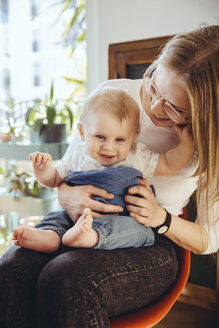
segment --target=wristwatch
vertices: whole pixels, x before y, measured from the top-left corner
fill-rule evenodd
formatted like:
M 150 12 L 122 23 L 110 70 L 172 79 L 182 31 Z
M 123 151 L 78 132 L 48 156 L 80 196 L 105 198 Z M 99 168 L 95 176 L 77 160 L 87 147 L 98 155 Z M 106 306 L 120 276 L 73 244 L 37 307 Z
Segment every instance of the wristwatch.
M 162 234 L 166 233 L 169 229 L 172 219 L 172 217 L 170 213 L 165 210 L 166 212 L 166 218 L 163 224 L 160 225 L 156 227 L 156 231 L 158 234 Z

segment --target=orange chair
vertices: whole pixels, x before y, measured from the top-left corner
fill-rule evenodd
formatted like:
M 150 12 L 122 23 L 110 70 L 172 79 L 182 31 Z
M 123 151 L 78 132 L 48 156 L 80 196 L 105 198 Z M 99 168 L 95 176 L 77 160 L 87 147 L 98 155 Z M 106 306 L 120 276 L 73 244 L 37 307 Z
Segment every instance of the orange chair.
M 189 251 L 177 246 L 177 255 L 179 264 L 179 268 L 178 275 L 175 282 L 172 286 L 166 293 L 153 303 L 140 310 L 130 313 L 126 314 L 116 317 L 110 319 L 110 328 L 148 328 L 153 327 L 161 321 L 165 317 L 172 307 L 180 295 L 185 286 L 189 276 L 191 255 Z M 187 213 L 186 208 L 184 208 L 182 217 L 187 220 Z

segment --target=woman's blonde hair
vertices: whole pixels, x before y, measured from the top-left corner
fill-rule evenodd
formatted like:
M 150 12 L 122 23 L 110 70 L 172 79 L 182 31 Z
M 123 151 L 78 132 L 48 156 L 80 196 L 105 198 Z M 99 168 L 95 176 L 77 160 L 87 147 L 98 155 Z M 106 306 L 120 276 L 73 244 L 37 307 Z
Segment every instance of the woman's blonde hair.
M 195 174 L 199 176 L 197 191 L 197 208 L 199 208 L 200 196 L 204 189 L 205 190 L 207 209 L 207 217 L 208 215 L 208 208 L 219 199 L 219 127 L 219 25 L 213 25 L 197 29 L 193 31 L 176 35 L 168 42 L 155 62 L 146 70 L 145 75 L 150 75 L 160 63 L 178 72 L 180 84 L 184 87 L 188 94 L 191 106 L 192 124 L 192 129 L 199 160 L 198 168 Z
M 138 105 L 136 101 L 126 92 L 122 89 L 117 87 L 104 87 L 99 89 L 91 94 L 87 99 L 84 105 L 82 113 L 80 119 L 81 123 L 83 124 L 89 112 L 97 110 L 106 111 L 117 117 L 121 123 L 123 119 L 131 119 L 135 128 L 137 133 L 141 132 L 140 131 L 140 110 Z

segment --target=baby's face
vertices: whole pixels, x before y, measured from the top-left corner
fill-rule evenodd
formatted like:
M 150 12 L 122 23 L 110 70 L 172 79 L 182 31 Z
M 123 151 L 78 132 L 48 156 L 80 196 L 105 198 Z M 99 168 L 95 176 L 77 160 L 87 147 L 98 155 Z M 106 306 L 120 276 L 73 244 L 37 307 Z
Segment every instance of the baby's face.
M 98 110 L 89 112 L 83 125 L 84 140 L 86 144 L 88 154 L 102 165 L 107 167 L 112 165 L 118 162 L 125 160 L 137 135 L 135 125 L 131 119 L 125 119 L 120 122 L 119 119 L 112 115 L 112 114 L 105 111 Z

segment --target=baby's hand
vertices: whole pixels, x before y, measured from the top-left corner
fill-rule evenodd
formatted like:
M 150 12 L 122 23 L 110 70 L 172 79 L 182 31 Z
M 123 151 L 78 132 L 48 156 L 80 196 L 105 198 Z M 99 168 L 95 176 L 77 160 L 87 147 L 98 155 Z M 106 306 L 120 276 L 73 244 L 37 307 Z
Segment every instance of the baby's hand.
M 34 170 L 35 169 L 49 169 L 51 167 L 52 163 L 52 158 L 50 154 L 46 153 L 34 152 L 36 153 L 31 153 L 29 156 L 29 158 L 32 162 Z

